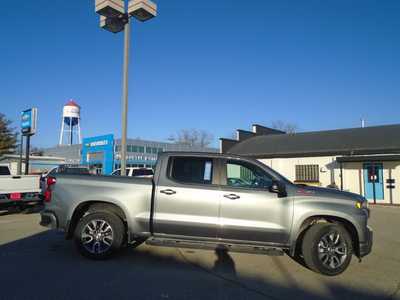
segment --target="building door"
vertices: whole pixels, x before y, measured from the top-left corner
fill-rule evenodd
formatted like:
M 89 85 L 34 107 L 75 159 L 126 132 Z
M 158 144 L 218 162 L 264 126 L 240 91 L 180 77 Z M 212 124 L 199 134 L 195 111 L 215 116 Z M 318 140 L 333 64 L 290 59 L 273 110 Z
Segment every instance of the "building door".
M 102 175 L 103 173 L 103 164 L 99 163 L 95 164 L 93 164 L 92 163 L 91 168 L 93 168 L 93 173 L 97 175 Z
M 376 203 L 376 200 L 384 200 L 383 181 L 383 167 L 382 163 L 364 163 L 364 186 L 365 196 L 368 200 L 372 200 Z

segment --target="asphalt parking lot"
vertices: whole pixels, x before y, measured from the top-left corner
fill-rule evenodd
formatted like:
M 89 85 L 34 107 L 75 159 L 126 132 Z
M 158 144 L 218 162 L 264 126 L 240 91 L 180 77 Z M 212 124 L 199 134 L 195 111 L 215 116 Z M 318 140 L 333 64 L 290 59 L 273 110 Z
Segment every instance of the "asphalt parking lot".
M 82 258 L 75 250 L 71 242 L 65 240 L 62 234 L 38 226 L 39 217 L 37 213 L 8 214 L 0 212 L 0 299 L 108 299 L 112 298 L 133 299 L 270 299 L 400 299 L 400 208 L 392 207 L 373 207 L 370 224 L 373 228 L 375 237 L 373 253 L 360 263 L 354 258 L 348 270 L 342 275 L 335 277 L 326 277 L 316 274 L 305 268 L 287 256 L 273 257 L 233 253 L 217 256 L 213 251 L 204 251 L 155 247 L 143 245 L 135 249 L 127 249 L 116 258 L 106 261 L 92 261 Z

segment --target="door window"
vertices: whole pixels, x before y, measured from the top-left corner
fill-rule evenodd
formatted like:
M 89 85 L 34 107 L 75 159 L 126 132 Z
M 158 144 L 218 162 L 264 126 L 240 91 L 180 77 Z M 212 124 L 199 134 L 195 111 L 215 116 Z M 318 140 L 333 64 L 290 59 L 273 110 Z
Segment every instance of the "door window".
M 368 177 L 368 181 L 369 183 L 374 182 L 379 183 L 380 181 L 379 171 L 378 169 L 379 167 L 375 165 L 368 165 L 367 167 Z
M 207 158 L 187 157 L 174 157 L 171 162 L 171 177 L 176 180 L 182 182 L 187 183 L 208 184 L 212 184 L 212 169 L 213 171 L 212 159 Z
M 245 162 L 231 160 L 227 161 L 226 168 L 226 185 L 231 187 L 252 188 L 259 188 L 263 189 L 268 188 L 272 185 L 273 178 L 259 167 L 255 165 Z

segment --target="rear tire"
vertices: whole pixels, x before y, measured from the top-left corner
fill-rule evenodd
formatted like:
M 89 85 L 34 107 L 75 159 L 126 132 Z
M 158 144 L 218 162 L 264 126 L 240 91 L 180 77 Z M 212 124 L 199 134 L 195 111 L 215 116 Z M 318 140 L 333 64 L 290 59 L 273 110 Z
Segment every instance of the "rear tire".
M 121 249 L 124 239 L 124 233 L 125 229 L 122 220 L 116 215 L 110 212 L 104 211 L 94 212 L 87 215 L 80 219 L 74 231 L 74 238 L 75 244 L 79 252 L 84 256 L 91 259 L 100 260 L 109 258 Z
M 318 223 L 314 225 L 305 233 L 302 245 L 302 252 L 304 260 L 307 266 L 314 271 L 329 276 L 333 276 L 338 275 L 345 271 L 350 264 L 353 252 L 352 240 L 349 234 L 345 228 L 337 224 L 327 223 Z

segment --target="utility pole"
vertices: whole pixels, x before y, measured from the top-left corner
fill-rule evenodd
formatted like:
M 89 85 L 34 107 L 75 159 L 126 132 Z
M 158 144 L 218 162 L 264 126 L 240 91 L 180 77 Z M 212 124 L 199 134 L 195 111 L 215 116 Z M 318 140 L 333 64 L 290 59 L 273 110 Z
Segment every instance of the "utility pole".
M 127 143 L 127 124 L 128 102 L 128 71 L 129 59 L 130 37 L 130 22 L 128 17 L 127 22 L 124 27 L 124 50 L 123 73 L 123 86 L 122 109 L 122 126 L 121 149 L 121 174 L 123 177 L 126 173 L 126 165 Z
M 30 146 L 30 135 L 27 135 L 26 138 L 26 147 L 25 164 L 25 175 L 28 175 L 29 171 L 29 162 Z

